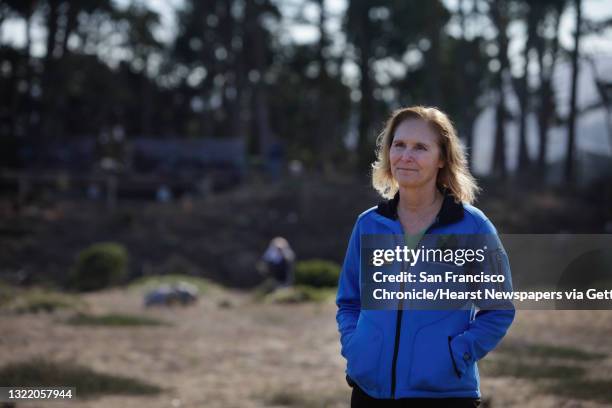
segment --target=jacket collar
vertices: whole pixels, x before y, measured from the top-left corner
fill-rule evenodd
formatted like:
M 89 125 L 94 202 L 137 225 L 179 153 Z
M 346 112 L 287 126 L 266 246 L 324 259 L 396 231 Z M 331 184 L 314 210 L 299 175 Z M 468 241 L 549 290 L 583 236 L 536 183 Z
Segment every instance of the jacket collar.
M 449 193 L 447 189 L 443 189 L 442 192 L 444 196 L 443 202 L 440 210 L 436 218 L 436 224 L 441 225 L 445 225 L 454 223 L 460 220 L 464 217 L 464 209 L 461 203 L 456 202 L 454 196 Z M 398 220 L 397 210 L 397 206 L 399 202 L 399 190 L 392 199 L 386 200 L 379 203 L 376 212 L 381 215 L 392 220 Z

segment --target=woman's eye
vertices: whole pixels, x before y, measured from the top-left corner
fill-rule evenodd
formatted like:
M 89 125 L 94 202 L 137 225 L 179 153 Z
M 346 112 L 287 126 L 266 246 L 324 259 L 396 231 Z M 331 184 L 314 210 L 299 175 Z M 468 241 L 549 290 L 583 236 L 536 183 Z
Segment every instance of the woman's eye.
M 415 148 L 417 150 L 427 150 L 426 146 L 422 145 L 416 145 Z

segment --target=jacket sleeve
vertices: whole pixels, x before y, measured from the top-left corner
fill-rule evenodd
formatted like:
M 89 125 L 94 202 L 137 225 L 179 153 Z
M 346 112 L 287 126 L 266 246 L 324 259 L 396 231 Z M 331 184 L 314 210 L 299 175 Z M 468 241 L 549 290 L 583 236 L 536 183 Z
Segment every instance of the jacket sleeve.
M 357 222 L 352 231 L 345 257 L 339 278 L 336 302 L 338 308 L 336 318 L 340 334 L 341 348 L 341 354 L 345 357 L 345 347 L 353 333 L 356 327 L 361 308 L 360 293 L 360 240 L 358 224 Z
M 476 305 L 481 307 L 474 318 L 470 323 L 468 329 L 452 338 L 450 345 L 452 356 L 459 377 L 465 372 L 469 365 L 481 359 L 489 352 L 493 350 L 505 335 L 515 316 L 515 308 L 510 300 L 491 302 L 486 301 Z M 492 223 L 487 219 L 480 228 L 479 233 L 488 236 L 486 240 L 488 248 L 485 262 L 491 267 L 491 271 L 497 274 L 504 274 L 505 282 L 502 287 L 496 289 L 506 291 L 512 291 L 510 267 L 507 255 Z

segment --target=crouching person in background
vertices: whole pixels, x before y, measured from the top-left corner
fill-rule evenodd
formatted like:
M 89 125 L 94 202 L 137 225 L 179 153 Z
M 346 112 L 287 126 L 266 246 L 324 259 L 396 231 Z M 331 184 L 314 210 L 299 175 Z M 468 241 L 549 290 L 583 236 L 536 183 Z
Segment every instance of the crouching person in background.
M 272 281 L 274 286 L 279 287 L 285 287 L 292 286 L 294 282 L 294 270 L 295 254 L 286 239 L 282 237 L 276 237 L 272 239 L 258 264 L 258 269 L 267 279 Z

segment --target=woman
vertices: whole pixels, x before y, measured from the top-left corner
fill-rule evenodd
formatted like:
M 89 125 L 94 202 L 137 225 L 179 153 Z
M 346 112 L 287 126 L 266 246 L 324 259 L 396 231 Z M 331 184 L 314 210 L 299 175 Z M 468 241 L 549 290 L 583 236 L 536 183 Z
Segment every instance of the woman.
M 362 306 L 362 280 L 366 268 L 362 266 L 360 253 L 365 235 L 380 234 L 403 235 L 408 247 L 414 248 L 432 234 L 482 234 L 495 236 L 494 243 L 486 251 L 487 259 L 497 260 L 494 267 L 509 271 L 506 254 L 497 237 L 495 228 L 481 211 L 472 206 L 478 188 L 467 167 L 467 161 L 456 132 L 447 116 L 436 108 L 416 106 L 395 111 L 387 122 L 378 139 L 377 161 L 373 165 L 372 184 L 386 200 L 361 214 L 354 227 L 341 273 L 336 301 L 338 308 L 336 316 L 341 339 L 341 353 L 347 360 L 347 381 L 353 389 L 351 407 L 394 406 L 410 406 L 477 407 L 480 403 L 479 375 L 476 363 L 497 345 L 513 321 L 514 309 L 511 304 L 499 309 L 476 310 L 475 306 L 454 310 L 414 310 L 399 301 L 395 310 L 374 310 Z

